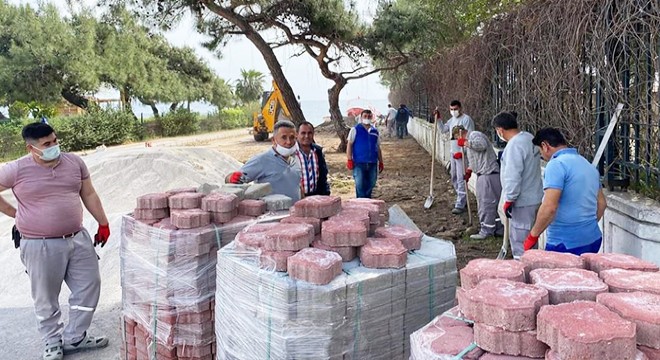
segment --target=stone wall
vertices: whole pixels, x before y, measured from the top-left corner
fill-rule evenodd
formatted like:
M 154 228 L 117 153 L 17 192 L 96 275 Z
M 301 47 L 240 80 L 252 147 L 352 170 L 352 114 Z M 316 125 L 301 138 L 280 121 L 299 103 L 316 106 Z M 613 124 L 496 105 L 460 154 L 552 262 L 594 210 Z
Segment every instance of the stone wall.
M 605 191 L 608 207 L 600 225 L 603 230 L 604 241 L 601 251 L 623 253 L 632 255 L 655 263 L 660 265 L 660 203 L 651 199 L 639 196 L 634 193 Z M 427 152 L 431 153 L 433 144 L 433 124 L 429 123 L 422 119 L 415 118 L 408 123 L 408 131 Z M 450 157 L 449 150 L 448 134 L 438 133 L 436 148 L 436 158 L 439 164 L 448 165 Z M 476 188 L 476 177 L 472 177 L 467 185 L 473 194 Z M 440 172 L 443 168 L 436 168 Z

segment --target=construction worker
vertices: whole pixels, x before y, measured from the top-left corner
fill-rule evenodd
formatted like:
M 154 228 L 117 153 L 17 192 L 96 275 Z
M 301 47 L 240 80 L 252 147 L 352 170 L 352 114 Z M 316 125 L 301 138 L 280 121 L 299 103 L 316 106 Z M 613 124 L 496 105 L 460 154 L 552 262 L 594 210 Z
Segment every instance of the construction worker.
M 299 151 L 296 152 L 296 156 L 301 168 L 301 185 L 303 190 L 304 196 L 321 195 L 330 195 L 330 188 L 327 180 L 328 170 L 323 152 L 323 148 L 315 143 L 314 136 L 314 126 L 310 123 L 305 121 L 298 125 L 297 136 Z
M 66 354 L 108 346 L 107 337 L 94 337 L 87 333 L 100 297 L 100 278 L 98 258 L 93 246 L 97 244 L 105 245 L 110 235 L 108 220 L 100 200 L 93 186 L 88 169 L 82 159 L 74 154 L 60 152 L 57 136 L 50 125 L 39 122 L 26 125 L 21 131 L 29 154 L 0 168 L 0 192 L 11 188 L 18 201 L 17 209 L 0 196 L 0 212 L 16 219 L 16 227 L 20 234 L 21 259 L 29 277 L 39 331 L 45 344 L 43 360 L 60 360 Z M 65 328 L 63 324 L 58 300 L 63 280 L 71 291 L 69 299 L 69 322 Z M 83 215 L 81 202 L 100 225 L 93 241 L 82 223 Z
M 402 139 L 408 135 L 407 126 L 410 117 L 412 117 L 412 114 L 405 104 L 400 104 L 400 106 L 395 117 L 396 130 L 397 138 Z
M 524 251 L 523 244 L 532 227 L 539 206 L 543 195 L 543 187 L 541 177 L 540 152 L 532 143 L 533 136 L 527 132 L 519 130 L 516 113 L 501 112 L 493 118 L 492 123 L 499 138 L 507 143 L 501 158 L 500 178 L 502 186 L 503 212 L 510 222 L 510 228 L 509 237 L 514 259 L 519 259 Z
M 436 114 L 437 124 L 442 133 L 451 133 L 450 148 L 450 173 L 453 187 L 456 192 L 456 200 L 451 213 L 458 215 L 464 212 L 467 204 L 466 183 L 464 179 L 464 170 L 461 150 L 457 143 L 456 131 L 453 129 L 457 126 L 460 125 L 470 133 L 475 129 L 473 121 L 469 115 L 463 113 L 461 103 L 457 100 L 452 100 L 449 108 L 451 117 L 444 125 Z
M 606 200 L 601 188 L 599 171 L 578 153 L 577 149 L 568 147 L 566 140 L 559 130 L 554 128 L 546 128 L 538 131 L 533 140 L 533 144 L 539 148 L 541 155 L 547 162 L 544 175 L 544 196 L 533 226 L 524 243 L 524 249 L 529 250 L 537 244 L 539 235 L 547 229 L 547 238 L 545 250 L 571 253 L 578 255 L 585 253 L 598 253 L 602 240 L 602 233 L 598 226 L 598 222 L 602 217 L 607 206 Z
M 497 209 L 501 194 L 501 185 L 499 171 L 499 164 L 492 145 L 484 133 L 477 131 L 468 132 L 461 124 L 454 128 L 459 130 L 457 142 L 457 146 L 468 148 L 467 154 L 470 166 L 466 171 L 465 176 L 465 181 L 468 182 L 472 174 L 476 172 L 477 178 L 477 187 L 476 191 L 478 208 L 478 214 L 480 222 L 480 232 L 469 237 L 475 240 L 483 240 L 491 236 L 502 233 L 501 224 L 497 222 L 498 214 Z
M 380 144 L 380 139 L 378 130 L 372 126 L 373 115 L 370 110 L 363 110 L 360 116 L 361 122 L 351 129 L 348 135 L 347 160 L 347 168 L 353 171 L 357 198 L 371 198 L 373 189 L 377 183 L 378 174 L 384 170 L 384 166 Z
M 226 183 L 240 184 L 254 181 L 257 183 L 270 183 L 273 194 L 280 194 L 288 196 L 295 202 L 301 199 L 302 194 L 301 189 L 301 171 L 300 164 L 296 159 L 295 154 L 298 150 L 296 130 L 295 126 L 292 121 L 285 120 L 281 120 L 275 123 L 272 139 L 272 147 L 266 151 L 251 158 L 242 166 L 240 170 L 229 174 L 225 179 Z
M 391 138 L 395 132 L 395 128 L 397 111 L 391 104 L 388 104 L 388 110 L 387 115 L 385 120 L 387 131 L 388 129 L 388 137 Z

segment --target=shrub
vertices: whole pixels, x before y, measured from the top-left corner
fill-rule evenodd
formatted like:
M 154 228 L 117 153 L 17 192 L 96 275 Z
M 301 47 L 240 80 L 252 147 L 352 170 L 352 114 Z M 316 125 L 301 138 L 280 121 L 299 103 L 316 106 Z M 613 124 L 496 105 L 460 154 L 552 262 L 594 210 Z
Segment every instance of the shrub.
M 49 121 L 56 131 L 60 142 L 63 149 L 67 151 L 75 151 L 94 148 L 100 145 L 114 145 L 121 144 L 127 141 L 140 139 L 141 133 L 141 126 L 132 114 L 124 111 L 112 109 L 102 109 L 95 107 L 90 107 L 86 113 L 80 116 L 60 117 L 55 118 Z
M 0 122 L 0 157 L 4 160 L 11 160 L 26 154 L 25 144 L 21 135 L 21 131 L 24 125 L 23 121 L 19 120 L 11 120 L 9 121 Z
M 16 101 L 9 105 L 8 112 L 10 119 L 14 120 L 18 120 L 24 118 L 25 118 L 29 115 L 30 111 L 30 107 L 25 103 L 18 101 Z
M 157 120 L 162 130 L 162 136 L 174 136 L 191 134 L 197 132 L 200 127 L 200 121 L 197 113 L 191 112 L 183 107 L 173 112 L 168 113 Z

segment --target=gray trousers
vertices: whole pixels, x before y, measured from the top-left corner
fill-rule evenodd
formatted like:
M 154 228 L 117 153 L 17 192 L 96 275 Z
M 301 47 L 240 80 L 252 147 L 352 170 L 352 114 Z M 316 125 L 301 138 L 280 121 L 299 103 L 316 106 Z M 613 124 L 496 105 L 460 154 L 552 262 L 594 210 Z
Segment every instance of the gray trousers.
M 534 223 L 537 211 L 540 205 L 541 204 L 536 205 L 519 207 L 514 205 L 511 213 L 512 217 L 510 220 L 510 241 L 513 257 L 517 259 L 524 254 L 524 249 L 523 244 L 529 233 Z
M 478 175 L 476 185 L 478 208 L 478 214 L 480 222 L 480 235 L 493 236 L 498 231 L 500 231 L 501 224 L 496 221 L 498 217 L 498 209 L 497 209 L 502 189 L 499 174 Z
M 37 320 L 38 328 L 44 342 L 49 345 L 62 339 L 65 343 L 75 342 L 82 339 L 85 331 L 89 328 L 100 296 L 100 277 L 98 259 L 89 233 L 84 229 L 73 237 L 65 239 L 21 239 L 21 259 L 27 270 L 31 285 L 31 292 L 34 303 Z M 69 315 L 69 321 L 65 329 L 61 319 L 60 305 L 58 300 L 63 280 L 71 291 L 69 299 L 70 310 Z
M 466 197 L 466 183 L 464 179 L 464 172 L 462 159 L 454 159 L 452 155 L 450 163 L 450 174 L 453 187 L 457 193 L 455 205 L 455 208 L 459 208 L 461 209 L 465 208 L 467 204 Z

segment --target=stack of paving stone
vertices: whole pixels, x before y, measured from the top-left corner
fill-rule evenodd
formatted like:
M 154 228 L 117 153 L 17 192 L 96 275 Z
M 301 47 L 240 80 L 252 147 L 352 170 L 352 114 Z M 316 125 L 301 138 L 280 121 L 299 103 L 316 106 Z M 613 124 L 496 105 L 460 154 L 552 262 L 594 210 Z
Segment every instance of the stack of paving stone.
M 330 241 L 325 247 L 356 247 L 378 241 L 396 242 L 396 252 L 402 249 L 407 256 L 403 264 L 382 269 L 367 268 L 357 259 L 343 262 L 339 249 L 325 250 L 321 246 L 304 248 L 288 258 L 288 273 L 276 271 L 278 265 L 268 266 L 263 257 L 265 243 L 273 242 L 272 226 L 258 225 L 244 229 L 233 243 L 218 252 L 216 306 L 217 359 L 407 359 L 410 350 L 409 335 L 454 304 L 457 277 L 455 252 L 452 243 L 426 237 L 418 242 L 417 249 L 407 252 L 400 240 L 367 238 L 367 225 L 372 225 L 368 209 L 351 209 L 356 215 L 365 210 L 366 218 L 356 217 L 361 229 L 359 233 L 349 225 L 348 217 L 332 218 L 344 210 L 333 198 L 302 199 L 293 209 L 294 218 L 276 226 L 279 244 L 298 242 L 291 231 L 289 240 L 283 237 L 284 226 L 303 225 L 308 231 L 299 237 L 307 239 L 321 227 L 319 242 Z M 379 220 L 385 218 L 380 207 L 375 207 Z M 379 260 L 380 264 L 391 265 L 397 261 Z
M 531 249 L 522 256 L 521 261 L 480 259 L 473 260 L 460 272 L 462 288 L 458 290 L 459 306 L 444 314 L 413 334 L 411 338 L 413 360 L 457 357 L 465 359 L 525 359 L 542 358 L 554 360 L 601 359 L 610 360 L 660 359 L 660 273 L 657 265 L 627 255 L 617 254 L 587 254 L 580 256 Z
M 215 358 L 214 307 L 217 250 L 231 241 L 241 229 L 254 221 L 266 208 L 266 201 L 252 199 L 240 201 L 236 193 L 218 192 L 207 194 L 196 192 L 195 188 L 174 189 L 165 193 L 148 194 L 138 198 L 136 210 L 123 218 L 120 254 L 121 259 L 123 359 L 157 359 L 202 360 Z

